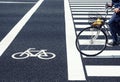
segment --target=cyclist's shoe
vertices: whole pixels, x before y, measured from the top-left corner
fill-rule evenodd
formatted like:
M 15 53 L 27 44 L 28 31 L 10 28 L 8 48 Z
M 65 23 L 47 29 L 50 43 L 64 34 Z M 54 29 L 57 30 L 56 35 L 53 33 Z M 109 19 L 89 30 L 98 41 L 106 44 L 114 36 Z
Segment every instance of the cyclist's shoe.
M 118 36 L 120 36 L 120 33 L 118 33 Z
M 120 43 L 120 35 L 118 35 L 118 40 Z
M 109 45 L 107 46 L 112 46 L 110 47 L 115 46 L 116 46 L 120 44 L 119 42 L 111 42 L 107 44 Z

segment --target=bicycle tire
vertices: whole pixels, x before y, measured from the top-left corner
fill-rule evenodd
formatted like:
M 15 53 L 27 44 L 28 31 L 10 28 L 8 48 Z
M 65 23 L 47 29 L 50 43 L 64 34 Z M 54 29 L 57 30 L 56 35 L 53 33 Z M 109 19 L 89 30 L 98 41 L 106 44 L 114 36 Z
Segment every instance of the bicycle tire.
M 106 47 L 107 41 L 108 41 L 106 33 L 101 29 L 96 27 L 88 27 L 79 32 L 78 36 L 77 34 L 76 42 L 76 46 L 79 52 L 84 55 L 87 56 L 95 56 L 101 53 Z M 97 33 L 99 34 L 96 34 Z

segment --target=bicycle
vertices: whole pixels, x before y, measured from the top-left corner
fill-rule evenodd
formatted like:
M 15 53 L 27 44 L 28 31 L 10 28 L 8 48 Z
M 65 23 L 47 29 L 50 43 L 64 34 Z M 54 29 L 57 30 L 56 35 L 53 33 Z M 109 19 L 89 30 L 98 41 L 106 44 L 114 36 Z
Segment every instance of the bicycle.
M 97 17 L 95 17 L 95 14 L 89 14 L 91 15 L 93 19 L 89 21 L 93 21 L 91 22 L 90 23 L 90 27 L 88 27 L 79 32 L 79 33 L 76 38 L 76 46 L 79 52 L 84 55 L 87 56 L 95 56 L 103 52 L 103 51 L 106 47 L 108 42 L 108 36 L 109 36 L 111 35 L 108 30 L 109 27 L 106 21 L 107 21 L 107 17 L 109 9 L 113 9 L 109 7 L 108 7 L 106 2 L 105 9 L 105 16 L 103 17 L 97 13 Z M 95 46 L 95 45 L 100 45 L 96 47 Z
M 35 50 L 35 48 L 30 48 L 24 51 L 25 52 L 20 52 L 14 53 L 11 57 L 15 59 L 25 59 L 29 57 L 37 57 L 41 59 L 47 60 L 55 58 L 57 56 L 53 53 L 49 52 L 46 52 L 48 51 L 44 49 L 40 50 Z

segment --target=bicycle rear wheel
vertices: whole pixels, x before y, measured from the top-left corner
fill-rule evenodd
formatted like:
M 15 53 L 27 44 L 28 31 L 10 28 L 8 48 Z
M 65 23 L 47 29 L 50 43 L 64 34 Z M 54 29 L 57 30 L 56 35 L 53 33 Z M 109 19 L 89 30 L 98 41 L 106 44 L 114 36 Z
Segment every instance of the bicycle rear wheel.
M 77 35 L 76 42 L 76 46 L 79 52 L 84 55 L 87 56 L 95 56 L 99 54 L 105 49 L 107 41 L 107 37 L 104 31 L 100 29 L 93 27 L 89 27 L 84 29 Z

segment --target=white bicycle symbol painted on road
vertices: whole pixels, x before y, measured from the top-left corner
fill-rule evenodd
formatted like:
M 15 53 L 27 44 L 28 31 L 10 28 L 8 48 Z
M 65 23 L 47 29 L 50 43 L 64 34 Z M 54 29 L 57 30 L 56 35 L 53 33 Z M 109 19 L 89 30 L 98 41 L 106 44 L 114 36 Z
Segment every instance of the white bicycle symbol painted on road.
M 46 49 L 38 50 L 37 50 L 34 48 L 30 48 L 25 51 L 23 52 L 18 52 L 13 54 L 11 57 L 15 59 L 25 59 L 29 57 L 37 57 L 41 59 L 47 60 L 55 58 L 57 56 L 53 53 L 49 52 L 48 53 Z

